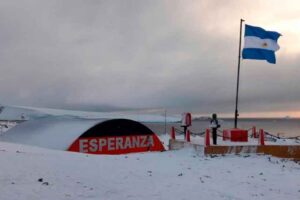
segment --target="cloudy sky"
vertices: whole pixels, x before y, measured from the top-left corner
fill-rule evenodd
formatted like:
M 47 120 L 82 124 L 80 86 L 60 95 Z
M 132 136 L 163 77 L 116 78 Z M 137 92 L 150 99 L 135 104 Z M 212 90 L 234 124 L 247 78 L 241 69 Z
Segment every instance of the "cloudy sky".
M 233 115 L 235 103 L 235 95 L 240 17 L 249 24 L 280 32 L 283 36 L 279 40 L 280 49 L 277 53 L 277 64 L 273 65 L 264 61 L 242 60 L 241 67 L 240 98 L 239 110 L 244 116 L 257 115 L 279 116 L 284 115 L 300 116 L 300 1 L 258 0 L 241 1 L 221 0 L 209 1 L 185 1 L 139 0 L 134 1 L 70 0 L 22 0 L 0 0 L 0 63 L 1 73 L 0 80 L 0 104 L 60 108 L 87 109 L 91 107 L 146 108 L 165 108 L 174 112 L 190 111 L 194 113 L 226 113 Z

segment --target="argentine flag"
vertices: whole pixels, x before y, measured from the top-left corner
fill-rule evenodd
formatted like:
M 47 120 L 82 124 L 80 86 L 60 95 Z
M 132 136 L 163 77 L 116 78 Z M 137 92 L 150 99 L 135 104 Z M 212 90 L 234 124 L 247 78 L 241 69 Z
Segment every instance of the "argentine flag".
M 278 38 L 282 35 L 277 32 L 269 31 L 267 31 L 259 27 L 251 26 L 246 24 L 245 26 L 244 47 L 242 53 L 242 59 L 246 59 L 267 60 L 267 62 L 275 64 L 276 63 L 275 52 L 275 51 L 279 50 L 280 47 L 277 43 Z

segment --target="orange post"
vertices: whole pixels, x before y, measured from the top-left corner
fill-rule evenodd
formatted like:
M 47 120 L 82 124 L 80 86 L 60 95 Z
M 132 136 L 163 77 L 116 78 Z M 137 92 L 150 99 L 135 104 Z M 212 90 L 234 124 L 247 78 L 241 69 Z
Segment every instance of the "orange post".
M 205 140 L 205 146 L 210 146 L 210 129 L 206 129 Z
M 260 145 L 265 145 L 264 135 L 264 131 L 265 130 L 261 129 L 259 131 L 259 141 Z
M 190 139 L 190 132 L 191 131 L 187 130 L 186 135 L 186 141 L 188 142 L 192 141 Z
M 171 139 L 175 140 L 176 139 L 175 132 L 175 128 L 173 127 L 172 126 L 170 135 Z
M 254 125 L 252 128 L 252 133 L 254 138 L 258 138 L 257 137 L 256 127 Z

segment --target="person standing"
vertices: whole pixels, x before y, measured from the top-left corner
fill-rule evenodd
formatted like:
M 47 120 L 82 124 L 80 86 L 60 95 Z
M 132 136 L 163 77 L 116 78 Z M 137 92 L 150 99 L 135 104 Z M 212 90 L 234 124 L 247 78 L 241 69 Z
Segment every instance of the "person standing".
M 212 118 L 210 122 L 210 126 L 212 130 L 213 142 L 214 145 L 218 144 L 217 143 L 217 129 L 220 128 L 220 125 L 217 118 L 217 114 L 213 113 L 215 114 L 212 114 Z

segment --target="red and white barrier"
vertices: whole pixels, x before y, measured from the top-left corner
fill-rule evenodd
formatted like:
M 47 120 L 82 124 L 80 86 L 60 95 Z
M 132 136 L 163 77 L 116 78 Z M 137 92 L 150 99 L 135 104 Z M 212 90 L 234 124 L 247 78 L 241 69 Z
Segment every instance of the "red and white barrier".
M 223 130 L 223 141 L 230 140 L 230 131 L 228 130 Z

